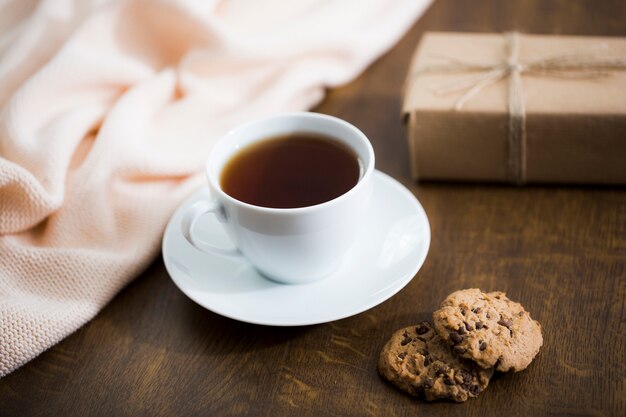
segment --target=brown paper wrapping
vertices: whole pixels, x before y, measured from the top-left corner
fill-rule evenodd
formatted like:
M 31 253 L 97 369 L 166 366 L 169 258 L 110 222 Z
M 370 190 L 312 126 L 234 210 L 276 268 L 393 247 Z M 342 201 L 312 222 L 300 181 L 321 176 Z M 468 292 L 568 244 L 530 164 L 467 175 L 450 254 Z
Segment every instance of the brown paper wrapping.
M 440 94 L 440 88 L 467 74 L 460 72 L 418 72 L 425 66 L 441 64 L 441 55 L 475 63 L 496 63 L 503 62 L 506 37 L 496 34 L 425 33 L 413 58 L 404 93 L 403 111 L 407 119 L 412 173 L 415 179 L 426 180 L 481 181 L 510 182 L 508 127 L 508 82 L 503 79 L 481 90 L 458 110 L 453 109 L 463 93 Z M 521 79 L 525 112 L 525 177 L 522 182 L 626 184 L 626 70 L 615 70 L 601 76 L 587 77 L 565 77 L 542 74 L 522 74 Z M 519 35 L 519 63 L 558 53 L 602 46 L 610 56 L 626 57 L 626 38 Z

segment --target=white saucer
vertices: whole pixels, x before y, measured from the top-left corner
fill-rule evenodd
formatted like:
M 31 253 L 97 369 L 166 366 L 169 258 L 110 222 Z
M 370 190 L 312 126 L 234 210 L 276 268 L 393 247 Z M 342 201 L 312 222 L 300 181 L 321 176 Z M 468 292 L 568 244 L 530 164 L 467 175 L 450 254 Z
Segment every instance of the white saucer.
M 165 265 L 174 282 L 184 294 L 200 305 L 218 314 L 244 322 L 278 326 L 296 326 L 323 323 L 355 315 L 382 303 L 402 289 L 415 275 L 425 260 L 430 245 L 430 227 L 424 210 L 413 194 L 397 181 L 377 170 L 374 174 L 374 192 L 367 219 L 356 244 L 339 270 L 323 280 L 309 284 L 295 285 L 279 284 L 264 278 L 247 262 L 202 253 L 189 244 L 182 235 L 180 221 L 186 208 L 198 200 L 208 197 L 208 188 L 201 189 L 184 202 L 174 214 L 165 231 L 162 247 Z M 200 238 L 224 246 L 232 246 L 221 225 L 213 216 L 207 215 L 199 219 L 197 227 Z

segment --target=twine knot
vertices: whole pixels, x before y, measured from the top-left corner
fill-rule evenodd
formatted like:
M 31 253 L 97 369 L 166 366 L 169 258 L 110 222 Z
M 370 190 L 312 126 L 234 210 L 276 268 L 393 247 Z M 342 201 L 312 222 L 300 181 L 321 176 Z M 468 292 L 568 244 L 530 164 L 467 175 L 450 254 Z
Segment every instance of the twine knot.
M 506 67 L 505 65 L 506 72 L 509 76 L 512 72 L 523 72 L 525 68 L 523 64 L 516 62 L 507 62 Z

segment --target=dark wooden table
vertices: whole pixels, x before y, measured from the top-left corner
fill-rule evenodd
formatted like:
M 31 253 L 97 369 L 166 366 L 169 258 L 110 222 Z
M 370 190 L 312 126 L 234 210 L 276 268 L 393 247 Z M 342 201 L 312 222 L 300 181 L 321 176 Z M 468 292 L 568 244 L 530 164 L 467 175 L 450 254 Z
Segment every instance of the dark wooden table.
M 400 120 L 400 90 L 411 53 L 425 30 L 496 32 L 516 29 L 524 32 L 626 36 L 626 6 L 623 1 L 525 0 L 439 0 L 391 52 L 353 83 L 333 91 L 317 110 L 342 117 L 359 126 L 374 143 L 378 168 L 401 181 L 417 195 L 431 220 L 432 244 L 426 263 L 409 285 L 390 300 L 360 315 L 332 323 L 300 328 L 274 328 L 244 324 L 212 314 L 185 297 L 170 280 L 160 259 L 123 291 L 89 324 L 0 382 L 0 416 L 148 415 L 355 416 L 441 416 L 528 415 L 626 416 L 626 194 L 623 189 L 537 186 L 519 188 L 489 185 L 413 184 L 409 177 L 406 135 Z M 543 325 L 545 344 L 534 363 L 523 373 L 498 376 L 479 398 L 462 403 L 429 403 L 408 397 L 380 379 L 376 371 L 377 354 L 393 330 L 426 319 L 449 292 L 469 287 L 506 291 L 513 299 L 521 301 Z

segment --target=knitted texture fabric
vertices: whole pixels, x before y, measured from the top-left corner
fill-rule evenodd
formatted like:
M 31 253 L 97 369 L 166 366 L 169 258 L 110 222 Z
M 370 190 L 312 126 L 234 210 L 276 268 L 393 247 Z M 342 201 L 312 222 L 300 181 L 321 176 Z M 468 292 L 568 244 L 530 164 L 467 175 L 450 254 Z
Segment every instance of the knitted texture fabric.
M 47 349 L 90 320 L 125 285 L 136 276 L 157 256 L 165 224 L 182 199 L 202 184 L 203 164 L 213 143 L 228 130 L 251 119 L 281 112 L 307 109 L 322 100 L 325 88 L 346 84 L 395 43 L 424 10 L 430 0 L 302 0 L 295 2 L 275 0 L 242 1 L 232 0 L 138 1 L 94 0 L 9 0 L 0 5 L 0 376 L 4 376 Z

